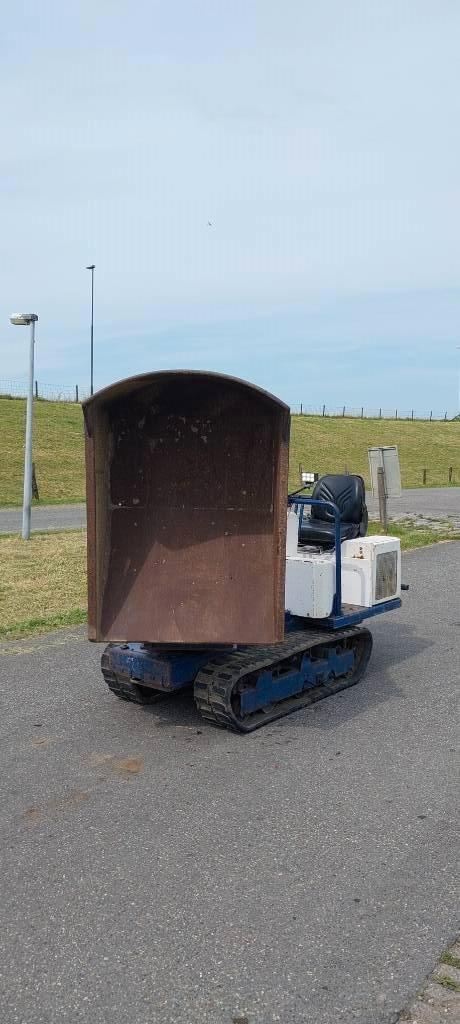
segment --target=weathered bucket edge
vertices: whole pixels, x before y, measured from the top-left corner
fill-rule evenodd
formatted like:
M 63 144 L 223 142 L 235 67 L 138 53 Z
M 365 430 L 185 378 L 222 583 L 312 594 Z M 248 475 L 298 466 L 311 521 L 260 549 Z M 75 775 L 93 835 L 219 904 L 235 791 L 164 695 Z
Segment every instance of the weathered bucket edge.
M 241 385 L 255 392 L 273 402 L 290 413 L 290 407 L 272 393 L 241 378 L 213 371 L 186 369 L 161 370 L 133 376 L 114 383 L 100 390 L 82 402 L 83 413 L 89 429 L 91 424 L 87 420 L 87 413 L 96 406 L 107 401 L 111 402 L 126 394 L 142 388 L 154 380 L 163 377 L 195 376 L 219 379 Z

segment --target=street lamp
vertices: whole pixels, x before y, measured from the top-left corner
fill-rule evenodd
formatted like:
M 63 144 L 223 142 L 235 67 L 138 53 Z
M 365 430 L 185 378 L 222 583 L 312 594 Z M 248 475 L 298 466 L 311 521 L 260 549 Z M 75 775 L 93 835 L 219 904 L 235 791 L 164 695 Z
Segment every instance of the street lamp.
M 30 539 L 32 487 L 32 443 L 33 421 L 33 395 L 34 361 L 35 323 L 38 319 L 37 313 L 27 313 L 25 314 L 17 314 L 10 317 L 11 324 L 19 326 L 30 326 L 29 378 L 28 384 L 26 420 L 25 454 L 24 471 L 23 507 L 22 532 L 22 539 L 26 540 Z
M 458 377 L 458 414 L 460 414 L 460 354 L 459 355 Z M 460 348 L 459 344 L 458 346 L 456 346 L 458 352 L 460 353 Z
M 91 358 L 90 381 L 90 391 L 91 397 L 93 394 L 93 330 L 94 308 L 94 275 L 95 265 L 90 265 L 85 268 L 91 271 Z

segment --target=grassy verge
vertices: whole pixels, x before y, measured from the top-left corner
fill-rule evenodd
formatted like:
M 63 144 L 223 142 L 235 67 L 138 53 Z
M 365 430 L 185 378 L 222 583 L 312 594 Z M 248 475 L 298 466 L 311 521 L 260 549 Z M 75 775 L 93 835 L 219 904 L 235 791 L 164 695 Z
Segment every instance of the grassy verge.
M 0 536 L 0 559 L 2 567 L 0 586 L 0 640 L 19 639 L 28 635 L 47 632 L 57 628 L 77 625 L 86 621 L 86 532 L 81 530 L 33 534 L 28 543 L 13 535 Z M 460 533 L 448 528 L 436 531 L 403 523 L 390 523 L 389 534 L 400 537 L 402 550 L 407 550 L 442 541 L 460 539 Z M 369 523 L 369 535 L 382 533 L 380 523 Z
M 410 522 L 399 522 L 395 523 L 391 522 L 388 527 L 388 535 L 399 537 L 401 541 L 401 550 L 408 550 L 444 541 L 460 540 L 460 531 L 455 531 L 455 529 L 448 524 L 442 529 L 435 530 L 424 527 L 419 527 L 415 526 Z M 380 522 L 369 522 L 368 535 L 381 535 L 383 532 Z
M 87 621 L 87 614 L 85 610 L 81 609 L 75 609 L 69 612 L 40 618 L 33 618 L 14 623 L 10 626 L 0 627 L 0 641 L 5 640 L 17 640 L 33 634 L 47 633 L 58 629 L 82 624 Z
M 86 620 L 86 534 L 82 530 L 34 534 L 29 542 L 25 542 L 16 536 L 0 536 L 0 559 L 2 570 L 0 581 L 0 639 L 15 639 L 34 633 L 44 632 L 62 626 L 71 626 Z
M 86 500 L 85 495 L 82 496 L 69 498 L 67 497 L 49 499 L 37 501 L 36 499 L 32 499 L 32 507 L 41 508 L 51 506 L 61 506 L 85 504 Z M 0 508 L 11 509 L 22 508 L 22 496 L 20 501 L 0 501 Z

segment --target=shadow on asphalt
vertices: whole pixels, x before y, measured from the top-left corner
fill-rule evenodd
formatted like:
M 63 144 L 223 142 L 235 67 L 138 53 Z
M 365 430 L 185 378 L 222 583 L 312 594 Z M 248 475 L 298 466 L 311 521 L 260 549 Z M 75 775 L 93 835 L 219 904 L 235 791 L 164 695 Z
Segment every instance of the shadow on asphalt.
M 434 645 L 435 640 L 421 635 L 416 632 L 417 627 L 404 623 L 394 621 L 385 623 L 384 631 L 380 640 L 380 632 L 374 636 L 374 656 L 378 649 L 379 658 L 386 666 L 399 663 L 409 659 L 422 652 Z
M 435 640 L 430 640 L 416 632 L 417 628 L 406 623 L 393 622 L 384 623 L 384 630 L 374 634 L 374 652 L 377 646 L 380 652 L 385 654 L 385 665 L 398 665 L 402 662 L 406 662 L 408 658 L 420 653 L 433 645 Z

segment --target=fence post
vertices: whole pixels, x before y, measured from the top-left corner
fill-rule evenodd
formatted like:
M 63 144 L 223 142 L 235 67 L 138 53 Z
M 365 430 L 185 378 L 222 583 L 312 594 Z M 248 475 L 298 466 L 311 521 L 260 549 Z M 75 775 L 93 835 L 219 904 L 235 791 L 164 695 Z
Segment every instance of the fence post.
M 414 417 L 414 412 L 412 409 L 412 413 L 411 418 L 413 421 Z
M 325 405 L 323 405 L 322 415 L 324 418 L 325 414 Z
M 452 482 L 453 468 L 454 467 L 449 467 L 448 476 L 448 482 L 450 483 Z
M 447 412 L 445 412 L 444 420 L 446 421 L 447 419 Z
M 75 387 L 75 401 L 77 404 L 79 399 L 78 390 L 78 383 Z
M 342 416 L 345 417 L 345 406 L 343 406 L 343 409 Z
M 361 418 L 363 418 L 363 416 L 364 410 L 362 406 L 361 411 Z
M 382 411 L 380 407 L 379 412 L 379 419 L 383 418 L 382 417 Z
M 427 475 L 427 471 L 425 467 L 423 470 L 423 476 L 422 481 L 423 479 L 423 485 L 426 485 Z
M 395 417 L 397 421 L 398 418 L 398 411 L 396 408 L 396 412 Z
M 38 396 L 38 383 L 36 379 L 35 381 L 35 397 L 37 400 Z
M 432 421 L 432 411 L 430 411 L 430 421 Z
M 385 485 L 385 476 L 383 467 L 379 467 L 377 471 L 378 479 L 378 488 L 379 510 L 380 521 L 383 527 L 385 533 L 387 533 L 387 501 Z

